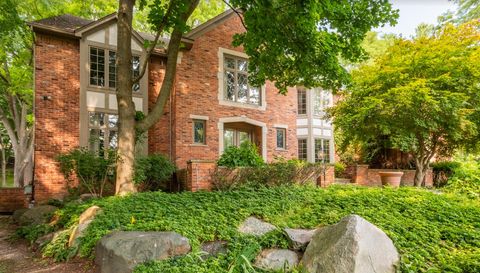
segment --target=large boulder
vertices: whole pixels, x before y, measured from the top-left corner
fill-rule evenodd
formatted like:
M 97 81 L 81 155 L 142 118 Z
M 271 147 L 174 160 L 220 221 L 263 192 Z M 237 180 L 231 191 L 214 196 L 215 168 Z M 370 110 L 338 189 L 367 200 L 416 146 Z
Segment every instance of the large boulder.
M 302 264 L 308 273 L 313 273 L 329 272 L 342 273 L 395 273 L 399 260 L 399 255 L 390 238 L 381 230 L 358 215 L 351 215 L 342 219 L 339 223 L 324 228 L 315 233 L 304 254 Z
M 255 266 L 262 269 L 267 270 L 278 271 L 289 270 L 298 265 L 299 259 L 297 253 L 293 251 L 285 249 L 265 249 L 258 255 L 255 261 Z
M 17 222 L 21 225 L 28 225 L 32 224 L 36 225 L 48 223 L 50 219 L 53 214 L 57 209 L 57 207 L 49 205 L 42 205 L 27 210 L 22 213 L 18 218 Z
M 20 224 L 20 219 L 23 214 L 29 210 L 27 208 L 23 208 L 21 209 L 15 210 L 12 215 L 12 218 L 15 223 Z
M 295 229 L 285 228 L 284 230 L 286 234 L 289 239 L 293 249 L 297 250 L 301 250 L 306 248 L 308 244 L 311 240 L 313 236 L 316 231 L 316 229 L 308 230 L 310 229 Z
M 104 236 L 97 244 L 95 250 L 96 257 L 95 261 L 102 273 L 129 273 L 133 271 L 134 267 L 138 264 L 153 260 L 161 260 L 176 256 L 187 254 L 191 249 L 188 239 L 174 232 L 142 232 L 132 231 L 128 232 L 116 231 Z
M 248 217 L 240 226 L 238 230 L 240 232 L 245 234 L 257 236 L 261 236 L 276 229 L 276 227 L 266 222 L 260 220 L 254 217 Z

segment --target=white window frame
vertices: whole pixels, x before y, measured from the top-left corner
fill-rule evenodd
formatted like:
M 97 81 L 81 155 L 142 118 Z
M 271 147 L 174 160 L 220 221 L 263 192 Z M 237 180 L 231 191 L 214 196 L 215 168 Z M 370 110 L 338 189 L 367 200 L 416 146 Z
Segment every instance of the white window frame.
M 218 66 L 218 99 L 220 105 L 240 107 L 241 108 L 245 108 L 261 110 L 266 110 L 266 104 L 267 106 L 266 97 L 266 86 L 264 85 L 261 86 L 259 91 L 260 91 L 261 102 L 260 105 L 243 103 L 234 101 L 227 100 L 225 99 L 224 68 L 224 59 L 226 55 L 230 55 L 234 57 L 243 58 L 248 60 L 248 55 L 242 52 L 237 51 L 220 47 L 219 46 L 218 55 L 218 61 L 219 59 Z

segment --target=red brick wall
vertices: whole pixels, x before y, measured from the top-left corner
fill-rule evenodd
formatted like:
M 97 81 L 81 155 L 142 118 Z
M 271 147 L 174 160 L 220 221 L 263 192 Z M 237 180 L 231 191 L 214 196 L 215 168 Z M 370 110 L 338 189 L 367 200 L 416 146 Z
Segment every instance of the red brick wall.
M 219 155 L 219 134 L 218 123 L 220 118 L 244 116 L 251 119 L 266 123 L 268 128 L 267 137 L 267 157 L 270 162 L 276 156 L 291 158 L 297 156 L 296 125 L 296 103 L 297 97 L 296 90 L 290 89 L 287 96 L 279 95 L 273 84 L 269 82 L 266 85 L 266 96 L 267 106 L 266 111 L 219 105 L 218 98 L 218 68 L 219 62 L 218 53 L 219 47 L 240 51 L 243 48 L 234 48 L 231 44 L 233 35 L 244 30 L 237 16 L 232 16 L 211 30 L 196 39 L 191 50 L 184 53 L 178 68 L 175 97 L 175 120 L 176 124 L 175 133 L 175 160 L 178 168 L 185 168 L 187 161 L 192 159 L 211 160 L 217 159 Z M 193 139 L 192 121 L 189 116 L 191 114 L 208 116 L 206 136 L 207 146 L 191 146 Z M 287 147 L 285 151 L 276 150 L 275 131 L 273 124 L 288 124 L 287 135 Z
M 64 177 L 59 171 L 55 158 L 59 153 L 68 151 L 79 146 L 79 141 L 80 75 L 79 41 L 75 40 L 50 36 L 37 33 L 35 47 L 35 150 L 34 154 L 35 160 L 35 198 L 38 204 L 53 198 L 62 198 L 66 193 L 66 186 Z M 51 98 L 44 101 L 43 96 L 48 96 Z
M 367 186 L 382 186 L 381 180 L 379 172 L 394 171 L 399 171 L 404 173 L 401 180 L 401 186 L 413 186 L 415 170 L 403 170 L 381 169 L 369 169 L 367 165 L 355 165 L 353 175 L 352 177 L 353 183 L 360 185 Z M 429 187 L 433 186 L 433 175 L 432 170 L 428 170 L 426 175 L 425 182 L 425 186 Z
M 18 209 L 22 208 L 26 208 L 28 204 L 27 196 L 24 193 L 24 189 L 22 188 L 0 188 L 0 212 L 12 212 Z
M 169 100 L 165 106 L 163 114 L 161 118 L 148 132 L 148 149 L 149 153 L 162 153 L 168 156 L 174 153 L 172 148 L 171 150 L 171 137 L 173 140 L 173 132 L 170 132 L 170 124 L 174 125 L 173 115 L 171 115 L 171 105 Z M 149 84 L 148 89 L 148 105 L 149 111 L 153 108 L 159 93 L 163 81 L 165 70 L 165 59 L 156 56 L 150 58 L 148 74 L 149 79 L 148 80 Z
M 187 166 L 185 186 L 185 190 L 189 191 L 210 190 L 212 189 L 212 175 L 216 168 L 216 161 L 200 160 L 193 160 L 187 162 Z
M 328 166 L 330 165 L 326 166 L 325 175 L 320 175 L 317 180 L 317 185 L 321 187 L 327 187 L 335 182 L 335 170 L 334 166 Z

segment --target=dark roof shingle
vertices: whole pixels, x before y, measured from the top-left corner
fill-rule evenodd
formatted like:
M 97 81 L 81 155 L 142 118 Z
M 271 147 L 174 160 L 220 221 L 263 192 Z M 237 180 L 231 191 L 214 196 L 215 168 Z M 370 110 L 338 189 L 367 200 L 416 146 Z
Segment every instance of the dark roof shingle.
M 32 25 L 41 25 L 53 27 L 64 30 L 65 31 L 73 33 L 75 30 L 92 22 L 94 21 L 78 17 L 68 14 L 63 14 L 65 15 L 61 15 L 47 18 L 31 22 Z

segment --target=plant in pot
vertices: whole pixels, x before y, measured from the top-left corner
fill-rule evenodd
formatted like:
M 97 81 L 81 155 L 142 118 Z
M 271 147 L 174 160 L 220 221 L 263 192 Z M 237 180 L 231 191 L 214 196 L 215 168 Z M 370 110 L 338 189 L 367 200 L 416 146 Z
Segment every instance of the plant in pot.
M 379 173 L 381 180 L 383 186 L 388 185 L 396 188 L 400 186 L 401 180 L 402 177 L 404 173 L 403 172 L 387 171 L 385 172 L 379 172 Z

